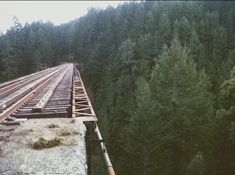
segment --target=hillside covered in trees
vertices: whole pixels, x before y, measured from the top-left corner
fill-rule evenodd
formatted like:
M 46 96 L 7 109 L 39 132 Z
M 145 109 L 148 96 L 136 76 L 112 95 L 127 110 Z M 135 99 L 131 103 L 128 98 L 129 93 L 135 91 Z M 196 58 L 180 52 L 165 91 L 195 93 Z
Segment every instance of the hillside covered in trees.
M 235 7 L 235 2 L 210 1 L 176 2 L 146 1 L 148 2 L 127 2 L 115 8 L 109 7 L 103 10 L 95 9 L 90 9 L 87 15 L 63 25 L 56 26 L 51 23 L 34 22 L 23 26 L 15 20 L 15 26 L 8 30 L 6 34 L 0 36 L 0 82 L 37 71 L 42 63 L 51 66 L 56 65 L 64 61 L 78 62 L 84 80 L 95 108 L 114 167 L 118 174 L 123 175 L 235 175 L 235 67 Z M 102 174 L 102 166 L 97 157 L 93 157 L 95 164 L 93 174 Z

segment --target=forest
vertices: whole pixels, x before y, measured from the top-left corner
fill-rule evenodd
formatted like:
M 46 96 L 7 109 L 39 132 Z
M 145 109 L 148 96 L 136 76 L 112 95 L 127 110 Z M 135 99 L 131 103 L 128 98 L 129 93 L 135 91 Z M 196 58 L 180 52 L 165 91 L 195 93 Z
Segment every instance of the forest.
M 86 15 L 70 22 L 57 26 L 52 23 L 39 21 L 23 25 L 14 17 L 15 25 L 4 34 L 0 35 L 0 82 L 28 74 L 39 70 L 41 65 L 53 66 L 65 62 L 77 62 L 86 87 L 95 109 L 107 148 L 110 154 L 116 173 L 120 175 L 235 175 L 235 169 L 235 13 L 235 1 L 152 1 L 136 2 L 132 1 L 121 4 L 115 8 L 110 6 L 105 9 L 99 9 L 91 8 Z M 98 156 L 100 154 L 94 142 L 93 168 L 92 173 L 96 175 L 104 174 L 105 170 L 103 165 Z

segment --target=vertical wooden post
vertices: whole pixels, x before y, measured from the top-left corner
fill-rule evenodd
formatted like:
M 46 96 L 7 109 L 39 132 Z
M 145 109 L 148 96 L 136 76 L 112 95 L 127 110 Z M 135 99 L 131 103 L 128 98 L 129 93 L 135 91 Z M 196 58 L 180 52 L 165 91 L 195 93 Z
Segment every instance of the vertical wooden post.
M 87 160 L 87 164 L 88 168 L 87 171 L 87 175 L 91 175 L 92 159 L 91 161 L 92 156 L 91 158 L 92 152 L 91 154 L 92 150 L 92 146 L 93 132 L 92 122 L 84 122 L 84 123 L 86 127 L 86 134 L 85 138 L 86 142 L 86 148 Z

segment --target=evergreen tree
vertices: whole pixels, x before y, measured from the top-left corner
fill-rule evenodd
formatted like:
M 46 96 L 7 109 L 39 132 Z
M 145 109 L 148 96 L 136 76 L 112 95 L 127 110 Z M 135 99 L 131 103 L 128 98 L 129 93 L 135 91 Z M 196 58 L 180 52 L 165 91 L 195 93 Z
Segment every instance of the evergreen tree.
M 162 170 L 162 174 L 182 174 L 185 170 L 185 163 L 194 151 L 207 151 L 208 137 L 207 131 L 210 131 L 210 124 L 212 112 L 213 111 L 212 106 L 211 95 L 208 91 L 208 79 L 204 72 L 199 72 L 196 70 L 196 66 L 191 57 L 187 48 L 180 45 L 180 43 L 175 38 L 169 49 L 166 47 L 161 57 L 152 74 L 151 87 L 154 98 L 158 103 L 157 107 L 160 110 L 159 115 L 161 117 L 162 131 L 161 138 L 164 150 L 163 152 L 167 152 L 168 161 L 163 162 L 163 166 L 169 166 L 167 170 Z
M 235 137 L 234 138 L 235 108 L 235 67 L 231 72 L 231 79 L 227 80 L 222 84 L 220 94 L 221 104 L 222 108 L 221 109 L 217 111 L 217 125 L 215 128 L 215 135 L 216 145 L 214 145 L 214 155 L 213 153 L 212 160 L 211 167 L 215 167 L 213 168 L 215 169 L 211 168 L 211 174 L 222 174 L 220 173 L 231 175 L 235 173 L 234 162 L 235 164 L 235 148 L 234 150 L 235 145 L 234 141 Z
M 190 39 L 189 47 L 190 47 L 192 57 L 195 62 L 196 62 L 198 70 L 199 69 L 206 69 L 208 64 L 209 64 L 207 58 L 206 60 L 205 49 L 202 43 L 200 42 L 199 37 L 195 29 L 193 29 L 192 32 Z
M 1 58 L 0 60 L 0 81 L 1 83 L 3 79 L 3 75 L 2 75 L 4 71 L 5 67 L 3 62 Z
M 164 46 L 162 45 L 167 44 L 168 47 L 170 44 L 170 40 L 172 35 L 171 32 L 172 32 L 170 24 L 170 20 L 167 14 L 165 13 L 163 13 L 160 18 L 159 25 L 160 25 L 159 28 L 159 35 L 161 38 L 160 37 L 161 46 Z
M 39 66 L 41 62 L 42 57 L 40 52 L 38 49 L 34 54 L 33 56 L 34 64 L 36 70 L 39 70 Z
M 202 154 L 200 152 L 196 154 L 194 158 L 190 163 L 188 167 L 187 172 L 186 174 L 189 175 L 204 175 L 205 173 L 205 161 Z
M 179 39 L 183 45 L 184 45 L 189 42 L 190 35 L 191 33 L 191 28 L 190 24 L 188 20 L 184 15 L 179 21 L 176 20 L 174 24 L 174 30 L 175 30 L 174 32 L 178 34 Z
M 152 97 L 150 89 L 148 83 L 144 78 L 140 77 L 137 81 L 137 89 L 136 93 L 137 103 L 137 109 L 131 117 L 130 120 L 129 125 L 126 129 L 122 136 L 123 141 L 123 145 L 126 157 L 128 160 L 129 164 L 126 164 L 126 174 L 133 174 L 133 167 L 135 167 L 135 175 L 149 175 L 154 174 L 153 170 L 154 162 L 153 155 L 157 153 L 157 149 L 156 144 L 159 141 L 158 128 L 159 123 L 157 122 L 156 113 L 155 102 L 151 99 Z

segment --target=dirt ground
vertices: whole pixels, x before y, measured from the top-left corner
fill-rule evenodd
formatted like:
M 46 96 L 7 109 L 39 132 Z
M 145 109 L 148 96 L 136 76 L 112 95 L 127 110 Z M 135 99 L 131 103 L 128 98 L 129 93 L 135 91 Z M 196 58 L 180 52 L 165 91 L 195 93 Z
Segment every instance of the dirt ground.
M 86 128 L 80 119 L 64 119 L 34 119 L 26 121 L 15 129 L 9 129 L 9 131 L 4 131 L 7 127 L 0 126 L 0 136 L 3 135 L 0 139 L 0 174 L 3 175 L 40 174 L 44 175 L 45 174 L 51 175 L 55 174 L 72 175 L 86 175 L 87 173 L 86 157 L 85 138 L 85 134 Z M 45 141 L 54 139 L 59 140 L 56 145 L 44 148 L 42 144 L 38 147 L 34 147 L 35 143 L 40 144 L 41 140 Z

